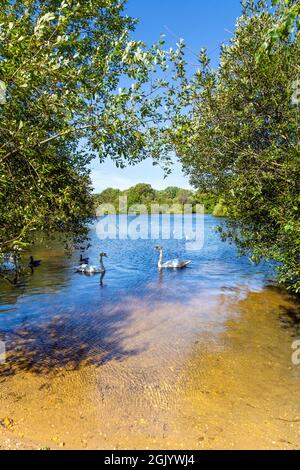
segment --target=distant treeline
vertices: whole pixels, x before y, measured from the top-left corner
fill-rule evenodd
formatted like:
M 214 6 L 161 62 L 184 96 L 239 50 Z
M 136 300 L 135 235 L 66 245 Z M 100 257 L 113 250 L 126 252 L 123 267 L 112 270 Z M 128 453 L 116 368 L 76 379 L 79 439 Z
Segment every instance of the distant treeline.
M 194 191 L 171 186 L 163 190 L 155 190 L 151 185 L 141 183 L 126 190 L 122 191 L 118 189 L 108 188 L 101 193 L 94 196 L 95 204 L 96 208 L 103 204 L 112 204 L 117 212 L 119 208 L 119 196 L 126 196 L 128 209 L 134 206 L 142 205 L 146 206 L 149 213 L 151 212 L 151 206 L 156 205 L 160 206 L 158 212 L 165 213 L 164 206 L 166 205 L 170 207 L 174 213 L 181 213 L 184 205 L 189 204 L 193 206 L 193 210 L 195 213 L 197 204 L 203 204 L 205 207 L 205 212 L 220 217 L 226 216 L 226 208 L 223 200 L 218 198 L 215 194 L 194 192 Z

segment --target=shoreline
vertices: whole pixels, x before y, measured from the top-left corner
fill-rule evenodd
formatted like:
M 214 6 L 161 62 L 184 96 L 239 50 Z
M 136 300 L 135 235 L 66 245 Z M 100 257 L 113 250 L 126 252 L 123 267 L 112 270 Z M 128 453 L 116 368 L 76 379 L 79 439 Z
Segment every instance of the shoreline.
M 197 328 L 200 298 L 208 310 L 225 322 L 218 335 L 209 331 L 210 319 L 205 330 L 187 340 L 180 326 L 181 335 L 173 327 L 182 317 L 180 304 L 167 303 L 153 308 L 133 300 L 128 303 L 134 323 L 126 326 L 126 347 L 135 348 L 147 339 L 147 348 L 120 361 L 113 359 L 100 365 L 67 366 L 39 373 L 24 369 L 2 379 L 0 385 L 0 419 L 9 418 L 13 421 L 12 429 L 0 428 L 0 448 L 101 449 L 107 450 L 128 449 L 229 449 L 300 449 L 299 429 L 300 407 L 297 398 L 300 380 L 300 368 L 291 364 L 291 325 L 284 329 L 279 323 L 280 315 L 294 307 L 291 299 L 268 287 L 260 293 L 250 292 L 243 301 L 222 296 L 217 299 L 200 297 L 188 305 L 184 313 Z M 157 337 L 157 318 L 161 318 L 162 336 Z M 257 373 L 253 376 L 253 363 Z M 289 400 L 285 397 L 289 389 Z

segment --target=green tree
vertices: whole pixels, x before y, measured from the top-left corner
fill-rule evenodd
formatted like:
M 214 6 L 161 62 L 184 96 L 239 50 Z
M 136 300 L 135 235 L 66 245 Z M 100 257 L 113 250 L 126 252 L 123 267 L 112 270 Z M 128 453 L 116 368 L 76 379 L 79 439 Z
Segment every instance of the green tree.
M 178 193 L 180 190 L 181 189 L 175 186 L 170 186 L 165 189 L 160 191 L 159 194 L 159 196 L 162 200 L 167 199 L 173 200 L 177 197 Z
M 222 200 L 219 201 L 218 197 L 212 193 L 205 193 L 195 192 L 177 187 L 169 187 L 164 190 L 157 191 L 147 184 L 139 184 L 124 191 L 120 191 L 119 189 L 108 188 L 101 193 L 94 195 L 94 200 L 95 208 L 102 204 L 112 204 L 117 212 L 118 211 L 119 205 L 119 196 L 127 196 L 128 200 L 128 206 L 136 204 L 143 204 L 147 206 L 149 214 L 151 210 L 151 204 L 173 206 L 177 208 L 173 209 L 181 213 L 183 204 L 191 204 L 195 210 L 197 204 L 203 204 L 205 207 L 205 212 L 212 215 L 217 205 L 222 206 L 216 209 L 216 215 L 223 217 L 227 215 L 226 208 Z
M 0 14 L 0 253 L 30 244 L 36 231 L 54 232 L 59 230 L 68 236 L 82 237 L 85 232 L 85 225 L 91 214 L 92 203 L 89 176 L 87 167 L 92 158 L 97 157 L 102 161 L 108 154 L 120 168 L 127 163 L 135 164 L 148 156 L 157 161 L 164 158 L 164 165 L 168 172 L 170 161 L 169 124 L 179 111 L 174 97 L 182 92 L 176 87 L 184 80 L 183 43 L 174 51 L 163 51 L 163 39 L 148 49 L 142 41 L 130 40 L 136 21 L 124 14 L 124 0 L 2 0 Z M 168 74 L 170 81 L 163 78 Z
M 150 184 L 141 183 L 130 188 L 124 193 L 127 197 L 128 207 L 129 207 L 136 204 L 143 204 L 148 206 L 148 205 L 155 200 L 156 193 L 155 191 Z
M 292 99 L 294 84 L 297 77 L 300 54 L 300 39 L 298 34 L 274 42 L 271 53 L 261 61 L 257 61 L 257 54 L 269 31 L 277 25 L 278 13 L 268 9 L 260 2 L 253 11 L 253 2 L 246 2 L 243 15 L 238 21 L 234 36 L 230 44 L 222 47 L 220 65 L 217 71 L 212 70 L 205 51 L 201 52 L 201 68 L 196 74 L 191 84 L 192 111 L 188 117 L 184 116 L 175 138 L 186 173 L 190 175 L 191 181 L 200 191 L 210 191 L 224 198 L 229 216 L 226 235 L 237 243 L 243 253 L 250 252 L 254 260 L 258 261 L 262 258 L 272 259 L 279 263 L 280 281 L 286 283 L 293 291 L 300 292 L 300 232 L 299 209 L 300 205 L 299 124 L 299 107 L 295 106 Z
M 180 189 L 177 194 L 176 198 L 176 202 L 177 202 L 182 205 L 188 204 L 192 204 L 193 202 L 193 192 L 185 189 Z
M 95 204 L 99 204 L 97 205 L 109 203 L 114 204 L 119 201 L 118 200 L 119 196 L 123 193 L 118 189 L 110 188 L 108 188 L 99 194 L 94 195 L 95 203 Z
M 193 197 L 193 205 L 199 204 L 203 204 L 205 209 L 206 214 L 213 214 L 216 206 L 218 202 L 218 197 L 216 197 L 216 195 L 212 193 L 208 193 L 196 192 Z
M 225 203 L 225 200 L 221 198 L 214 208 L 213 213 L 214 216 L 217 217 L 227 217 L 229 213 Z
M 272 28 L 268 31 L 258 55 L 264 56 L 264 55 L 267 50 L 268 54 L 271 51 L 272 47 L 278 40 L 287 39 L 292 35 L 300 31 L 300 4 L 298 0 L 272 0 L 272 5 L 276 7 L 276 20 Z

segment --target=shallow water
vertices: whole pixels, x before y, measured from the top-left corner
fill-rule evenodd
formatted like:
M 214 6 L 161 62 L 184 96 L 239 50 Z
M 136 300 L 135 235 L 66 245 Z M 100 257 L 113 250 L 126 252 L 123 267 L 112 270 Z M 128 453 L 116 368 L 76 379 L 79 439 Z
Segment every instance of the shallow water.
M 68 448 L 298 448 L 300 411 L 299 399 L 300 367 L 293 366 L 291 360 L 291 345 L 298 333 L 297 324 L 293 323 L 298 307 L 293 300 L 269 285 L 274 275 L 269 265 L 254 266 L 248 259 L 238 257 L 235 247 L 220 241 L 214 227 L 221 221 L 206 215 L 204 249 L 186 252 L 186 242 L 177 240 L 98 240 L 94 227 L 90 228 L 92 246 L 86 254 L 96 265 L 99 251 L 105 251 L 110 255 L 106 262 L 107 272 L 100 285 L 99 276 L 87 277 L 74 273 L 74 266 L 78 263 L 79 253 L 67 258 L 58 243 L 36 248 L 34 256 L 44 262 L 26 281 L 23 287 L 16 289 L 1 283 L 0 339 L 7 342 L 8 360 L 0 369 L 0 420 L 9 417 L 14 424 L 8 432 L 31 441 L 36 445 L 54 447 L 60 444 Z M 158 243 L 164 246 L 166 259 L 182 257 L 193 261 L 187 270 L 158 272 L 157 253 L 153 249 Z

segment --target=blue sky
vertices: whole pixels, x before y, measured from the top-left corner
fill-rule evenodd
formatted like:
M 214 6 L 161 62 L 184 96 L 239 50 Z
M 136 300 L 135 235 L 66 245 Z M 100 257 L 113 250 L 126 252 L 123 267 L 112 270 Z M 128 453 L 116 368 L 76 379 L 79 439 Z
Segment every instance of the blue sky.
M 128 0 L 127 11 L 129 15 L 139 19 L 139 24 L 135 33 L 135 37 L 149 43 L 155 42 L 162 33 L 166 35 L 167 46 L 174 47 L 176 42 L 176 37 L 185 39 L 188 47 L 188 60 L 194 63 L 195 59 L 193 54 L 197 54 L 202 47 L 206 47 L 215 67 L 218 63 L 219 47 L 222 42 L 228 40 L 234 30 L 237 17 L 240 16 L 241 10 L 240 0 Z M 99 192 L 108 187 L 113 187 L 124 189 L 141 182 L 148 183 L 157 189 L 162 189 L 173 184 L 187 189 L 189 185 L 188 179 L 182 173 L 180 164 L 176 162 L 171 176 L 164 180 L 162 170 L 158 167 L 153 167 L 151 161 L 146 161 L 134 167 L 129 167 L 123 170 L 117 169 L 112 161 L 108 157 L 106 162 L 102 164 L 95 160 L 92 165 L 92 171 L 91 175 L 95 191 Z

